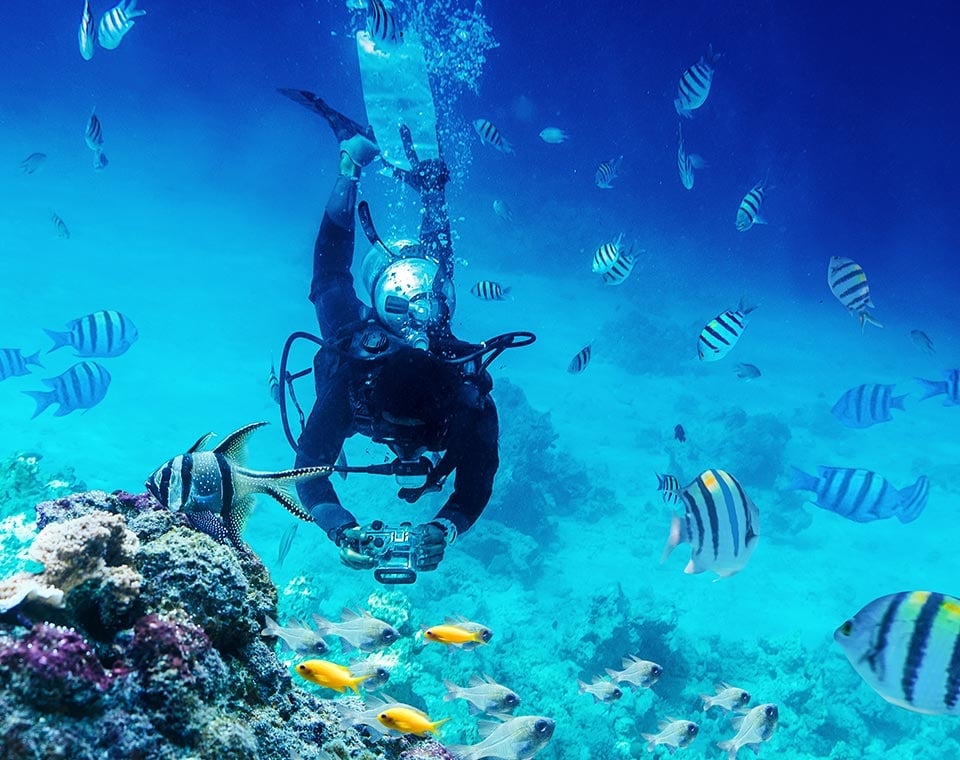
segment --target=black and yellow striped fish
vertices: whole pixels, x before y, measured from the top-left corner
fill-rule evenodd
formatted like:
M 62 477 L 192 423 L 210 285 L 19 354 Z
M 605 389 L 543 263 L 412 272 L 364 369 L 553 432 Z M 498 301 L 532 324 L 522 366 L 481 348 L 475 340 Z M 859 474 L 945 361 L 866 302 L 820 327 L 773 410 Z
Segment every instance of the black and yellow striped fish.
M 761 213 L 762 204 L 767 190 L 765 179 L 755 185 L 744 197 L 738 209 L 736 220 L 736 227 L 738 231 L 746 231 L 756 224 L 767 224 Z
M 505 300 L 510 291 L 510 287 L 504 286 L 497 282 L 489 280 L 480 280 L 470 288 L 470 292 L 479 299 L 488 301 L 495 300 L 500 301 Z
M 368 0 L 368 11 L 366 29 L 372 40 L 377 44 L 385 43 L 391 45 L 398 45 L 402 40 L 402 34 L 399 30 L 396 20 L 392 13 L 387 9 L 382 0 Z
M 622 232 L 614 242 L 607 242 L 599 246 L 594 254 L 592 262 L 592 272 L 600 274 L 609 271 L 621 256 L 623 235 Z
M 474 128 L 480 137 L 482 143 L 489 145 L 507 154 L 513 154 L 514 150 L 511 144 L 504 139 L 499 129 L 487 119 L 476 119 L 473 123 Z
M 874 600 L 835 630 L 834 637 L 857 672 L 886 701 L 911 711 L 928 714 L 960 715 L 960 599 L 945 594 L 925 591 L 910 591 L 888 595 Z
M 706 54 L 695 64 L 686 69 L 681 76 L 678 88 L 678 96 L 674 102 L 677 114 L 685 118 L 692 118 L 692 112 L 704 104 L 709 94 L 714 73 L 714 65 L 721 55 L 715 54 L 711 44 Z
M 828 284 L 832 293 L 849 312 L 857 317 L 862 331 L 868 322 L 878 327 L 883 327 L 866 309 L 874 307 L 870 295 L 870 291 L 866 276 L 861 266 L 847 257 L 834 256 L 830 260 L 828 267 Z
M 723 312 L 707 323 L 700 333 L 698 341 L 698 356 L 703 361 L 716 361 L 726 356 L 738 340 L 746 325 L 746 316 L 754 310 L 756 306 L 747 306 L 742 298 L 737 309 Z
M 584 371 L 591 359 L 592 350 L 591 345 L 588 344 L 575 355 L 568 365 L 567 371 L 572 374 L 578 374 Z

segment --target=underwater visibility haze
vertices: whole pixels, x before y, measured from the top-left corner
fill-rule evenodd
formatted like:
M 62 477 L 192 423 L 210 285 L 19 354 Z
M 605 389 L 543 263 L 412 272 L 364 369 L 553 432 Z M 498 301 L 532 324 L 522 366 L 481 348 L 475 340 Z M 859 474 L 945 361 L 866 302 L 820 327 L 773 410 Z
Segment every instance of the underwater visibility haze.
M 960 488 L 960 349 L 955 54 L 960 12 L 954 4 L 616 3 L 397 0 L 12 2 L 5 5 L 7 74 L 0 83 L 0 334 L 0 758 L 492 758 L 621 759 L 654 756 L 849 758 L 960 758 L 960 569 L 954 536 Z

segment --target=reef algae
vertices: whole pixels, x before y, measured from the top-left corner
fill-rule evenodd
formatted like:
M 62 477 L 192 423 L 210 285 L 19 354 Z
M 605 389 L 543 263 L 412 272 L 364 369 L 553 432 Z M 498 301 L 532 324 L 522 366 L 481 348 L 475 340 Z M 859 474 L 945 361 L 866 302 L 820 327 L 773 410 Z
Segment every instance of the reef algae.
M 265 567 L 254 554 L 242 555 L 185 525 L 182 516 L 165 511 L 149 496 L 85 491 L 36 505 L 38 532 L 28 552 L 37 567 L 11 575 L 0 586 L 32 589 L 0 611 L 0 759 L 68 757 L 79 760 L 206 758 L 450 758 L 434 741 L 365 738 L 341 721 L 333 703 L 310 694 L 292 681 L 290 672 L 259 634 L 265 614 L 276 616 L 277 594 Z

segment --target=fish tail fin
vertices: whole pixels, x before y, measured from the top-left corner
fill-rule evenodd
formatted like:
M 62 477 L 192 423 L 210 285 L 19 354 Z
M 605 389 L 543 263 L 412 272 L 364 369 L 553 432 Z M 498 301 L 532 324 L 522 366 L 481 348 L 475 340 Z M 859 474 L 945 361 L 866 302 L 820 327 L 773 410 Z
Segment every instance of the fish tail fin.
M 890 405 L 891 409 L 896 409 L 905 410 L 904 401 L 907 397 L 908 394 L 903 394 L 899 396 L 892 396 L 891 398 Z
M 944 381 L 933 381 L 920 378 L 916 378 L 921 385 L 924 393 L 920 399 L 921 401 L 934 396 L 946 393 L 949 385 Z
M 506 140 L 501 138 L 502 151 L 507 154 L 511 154 L 511 155 L 515 154 L 515 150 L 512 144 Z
M 738 311 L 745 315 L 749 314 L 758 308 L 759 304 L 753 304 L 749 302 L 745 295 L 741 297 L 738 303 Z
M 39 359 L 40 355 L 40 351 L 38 349 L 34 354 L 24 357 L 24 364 L 37 366 L 42 368 L 43 366 Z
M 708 164 L 703 157 L 698 154 L 689 154 L 688 157 L 692 167 L 695 169 L 700 169 L 704 168 L 708 166 Z
M 723 752 L 727 752 L 728 760 L 735 760 L 736 758 L 739 747 L 735 743 L 734 738 L 729 740 L 723 741 L 717 743 L 717 747 Z
M 351 678 L 348 682 L 347 685 L 353 692 L 359 696 L 359 685 L 373 676 L 373 673 L 369 673 Z
M 703 694 L 699 696 L 703 702 L 702 709 L 704 711 L 708 711 L 714 704 L 714 696 L 710 695 Z
M 819 484 L 819 479 L 792 465 L 790 474 L 791 480 L 787 487 L 788 490 L 804 490 L 816 492 Z
M 679 97 L 674 102 L 675 109 L 678 115 L 682 117 L 682 118 L 691 119 L 693 115 L 689 109 L 684 108 Z
M 60 348 L 71 345 L 71 332 L 57 331 L 47 329 L 43 329 L 52 340 L 53 340 L 54 344 L 46 353 L 50 353 Z
M 296 517 L 307 522 L 312 522 L 312 518 L 303 508 L 289 489 L 297 483 L 306 479 L 323 475 L 329 475 L 332 470 L 329 466 L 294 469 L 272 473 L 256 473 L 253 477 L 254 489 L 270 496 Z
M 443 701 L 451 701 L 458 698 L 460 694 L 460 687 L 451 681 L 444 678 L 443 684 L 447 691 L 446 692 L 443 697 Z
M 37 406 L 31 418 L 32 420 L 38 416 L 52 404 L 56 402 L 57 400 L 55 391 L 23 391 L 24 394 L 29 396 L 35 400 Z
M 669 536 L 665 547 L 661 557 L 661 563 L 665 562 L 676 546 L 688 540 L 684 524 L 678 516 L 673 515 L 671 522 Z
M 895 515 L 901 523 L 908 523 L 916 519 L 926 506 L 930 485 L 929 479 L 925 476 L 920 476 L 914 485 L 908 488 L 899 490 L 900 505 Z
M 653 752 L 656 746 L 656 735 L 647 733 L 641 733 L 641 737 L 648 743 L 646 748 L 648 752 Z
M 864 310 L 859 312 L 858 316 L 858 320 L 862 333 L 865 329 L 866 324 L 871 324 L 879 328 L 884 326 L 878 321 L 868 312 Z

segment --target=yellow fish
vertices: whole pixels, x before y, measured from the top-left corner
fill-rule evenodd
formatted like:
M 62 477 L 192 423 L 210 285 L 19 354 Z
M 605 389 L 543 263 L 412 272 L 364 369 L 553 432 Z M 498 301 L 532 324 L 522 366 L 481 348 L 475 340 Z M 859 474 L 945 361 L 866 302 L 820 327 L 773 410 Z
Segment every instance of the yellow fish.
M 447 619 L 444 624 L 430 627 L 424 631 L 424 638 L 441 644 L 457 646 L 466 649 L 470 649 L 487 644 L 493 636 L 493 632 L 484 625 L 464 620 Z
M 400 704 L 395 704 L 381 712 L 377 716 L 380 723 L 389 729 L 404 734 L 414 734 L 422 736 L 429 732 L 436 734 L 439 727 L 451 719 L 449 717 L 434 721 L 424 712 L 408 705 Z
M 372 673 L 363 675 L 355 676 L 348 668 L 329 661 L 317 659 L 310 659 L 297 664 L 296 671 L 302 678 L 316 684 L 342 693 L 348 688 L 359 695 L 358 685 L 373 675 Z

